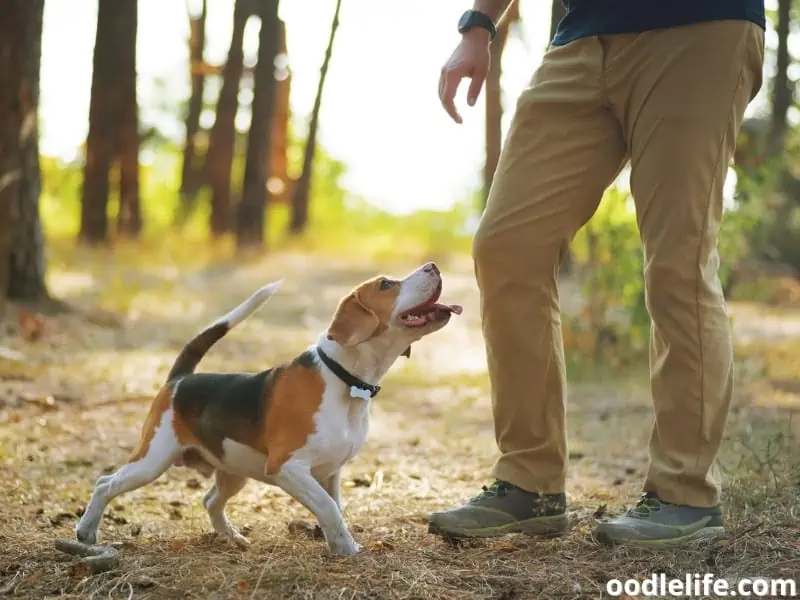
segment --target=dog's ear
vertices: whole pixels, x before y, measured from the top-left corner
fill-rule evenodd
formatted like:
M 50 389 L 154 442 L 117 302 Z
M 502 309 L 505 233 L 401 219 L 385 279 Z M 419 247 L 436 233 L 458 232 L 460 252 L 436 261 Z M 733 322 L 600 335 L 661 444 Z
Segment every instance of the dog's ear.
M 409 344 L 409 347 L 400 355 L 405 357 L 410 358 L 411 354 L 411 347 Z
M 380 321 L 377 316 L 360 302 L 356 294 L 351 294 L 341 301 L 328 329 L 328 337 L 345 347 L 355 346 L 373 337 L 380 325 Z

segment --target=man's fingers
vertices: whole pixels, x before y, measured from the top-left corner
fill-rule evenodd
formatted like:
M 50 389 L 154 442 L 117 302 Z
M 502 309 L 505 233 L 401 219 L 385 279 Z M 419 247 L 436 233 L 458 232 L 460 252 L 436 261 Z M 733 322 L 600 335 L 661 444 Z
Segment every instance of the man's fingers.
M 454 103 L 455 96 L 463 74 L 457 71 L 453 71 L 443 70 L 440 82 L 440 99 L 443 106 L 446 111 L 456 123 L 462 123 L 462 119 L 457 110 Z
M 470 106 L 474 106 L 480 94 L 483 84 L 485 80 L 485 77 L 477 75 L 474 75 L 470 83 L 467 100 Z

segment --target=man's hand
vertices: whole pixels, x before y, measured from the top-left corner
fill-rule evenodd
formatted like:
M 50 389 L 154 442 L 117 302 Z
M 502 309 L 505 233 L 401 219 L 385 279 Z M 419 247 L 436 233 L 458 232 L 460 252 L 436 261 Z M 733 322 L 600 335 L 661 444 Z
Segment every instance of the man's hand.
M 490 53 L 489 49 L 490 39 L 489 32 L 476 28 L 463 35 L 461 41 L 443 67 L 441 73 L 439 84 L 439 97 L 444 108 L 456 123 L 462 123 L 462 119 L 455 106 L 454 101 L 461 80 L 466 77 L 472 79 L 468 91 L 468 105 L 474 106 L 487 76 L 490 65 Z

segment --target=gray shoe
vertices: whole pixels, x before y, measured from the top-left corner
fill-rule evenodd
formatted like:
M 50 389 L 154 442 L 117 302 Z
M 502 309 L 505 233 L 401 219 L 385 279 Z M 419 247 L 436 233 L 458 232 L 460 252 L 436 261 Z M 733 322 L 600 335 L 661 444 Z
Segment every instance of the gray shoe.
M 523 533 L 529 535 L 557 535 L 566 531 L 568 523 L 566 512 L 566 498 L 564 493 L 543 495 L 527 492 L 505 481 L 496 481 L 489 487 L 483 487 L 483 491 L 464 505 L 447 511 L 432 513 L 429 518 L 428 532 L 452 538 L 469 537 L 495 537 L 513 533 Z
M 625 515 L 601 524 L 595 529 L 594 536 L 600 543 L 611 545 L 624 544 L 646 547 L 671 547 L 687 545 L 697 541 L 716 538 L 724 535 L 723 517 L 721 507 L 701 508 L 667 503 L 646 492 L 640 499 L 635 507 L 627 511 Z

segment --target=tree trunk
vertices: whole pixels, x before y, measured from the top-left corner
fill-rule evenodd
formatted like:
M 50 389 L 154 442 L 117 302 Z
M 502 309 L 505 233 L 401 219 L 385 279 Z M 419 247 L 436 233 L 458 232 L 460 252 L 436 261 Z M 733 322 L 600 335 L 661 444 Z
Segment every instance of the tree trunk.
M 788 74 L 791 60 L 788 43 L 791 26 L 791 16 L 792 0 L 778 0 L 776 31 L 778 38 L 778 44 L 776 54 L 776 70 L 773 82 L 773 86 L 771 114 L 771 126 L 768 144 L 768 151 L 771 156 L 777 156 L 783 152 L 788 125 L 787 114 L 794 101 L 793 87 Z
M 341 0 L 337 0 L 331 27 L 328 44 L 321 69 L 317 92 L 310 120 L 301 174 L 293 189 L 291 207 L 290 233 L 298 234 L 304 231 L 308 223 L 308 216 L 309 200 L 312 177 L 313 163 L 316 146 L 319 116 L 324 85 L 332 53 L 336 32 L 338 28 Z
M 43 0 L 7 0 L 0 23 L 0 308 L 6 297 L 32 301 L 46 298 L 44 242 L 39 213 L 39 199 L 41 184 L 38 142 L 38 110 Z
M 486 79 L 485 132 L 485 161 L 483 175 L 483 206 L 485 207 L 496 168 L 499 161 L 502 145 L 502 119 L 503 115 L 501 78 L 502 70 L 502 56 L 508 37 L 511 24 L 519 20 L 519 2 L 514 2 L 509 8 L 490 48 L 491 55 L 490 69 Z
M 559 24 L 566 14 L 566 9 L 562 1 L 563 0 L 552 0 L 551 13 L 550 36 L 550 42 L 554 38 Z
M 139 235 L 142 227 L 139 191 L 139 153 L 138 110 L 136 81 L 137 0 L 115 0 L 117 28 L 116 50 L 118 54 L 117 61 L 117 85 L 119 97 L 118 109 L 117 150 L 120 177 L 119 200 L 119 210 L 117 224 L 117 232 L 123 236 L 134 237 Z
M 233 28 L 231 42 L 227 60 L 223 68 L 223 81 L 217 105 L 215 122 L 211 130 L 206 162 L 206 169 L 211 189 L 211 208 L 210 227 L 213 235 L 218 236 L 231 230 L 231 179 L 235 137 L 235 120 L 238 108 L 238 97 L 240 81 L 243 69 L 243 41 L 245 25 L 249 16 L 245 0 L 236 0 L 234 9 Z
M 99 0 L 93 66 L 89 120 L 89 129 L 86 144 L 86 154 L 82 195 L 80 240 L 90 244 L 106 243 L 108 239 L 108 222 L 107 209 L 109 193 L 109 175 L 115 152 L 116 122 L 116 109 L 119 103 L 116 72 L 117 66 L 115 47 L 117 42 L 119 20 L 115 18 L 117 5 L 115 0 Z
M 180 193 L 181 203 L 177 220 L 178 224 L 182 223 L 194 207 L 197 192 L 201 185 L 200 176 L 202 171 L 199 167 L 196 149 L 196 137 L 200 128 L 199 124 L 203 106 L 203 98 L 205 83 L 205 73 L 203 68 L 206 31 L 207 9 L 207 0 L 202 0 L 200 15 L 195 16 L 190 13 L 190 37 L 189 41 L 190 59 L 191 94 L 185 123 L 186 135 L 184 146 Z
M 280 37 L 279 57 L 283 58 L 286 62 L 280 61 L 276 66 L 275 76 L 276 82 L 276 103 L 273 115 L 271 134 L 271 145 L 268 159 L 269 171 L 268 188 L 270 192 L 269 198 L 271 202 L 284 202 L 289 188 L 288 171 L 288 128 L 290 116 L 291 74 L 288 63 L 288 57 L 286 41 L 286 30 L 284 21 L 279 21 Z M 278 185 L 271 185 L 272 181 L 281 183 Z
M 258 10 L 261 21 L 259 39 L 258 60 L 255 71 L 251 126 L 249 132 L 242 196 L 237 213 L 236 237 L 238 250 L 250 249 L 257 250 L 263 248 L 266 205 L 268 194 L 266 183 L 268 178 L 269 152 L 271 145 L 271 132 L 276 101 L 275 61 L 280 45 L 280 23 L 278 17 L 278 0 L 259 0 Z

